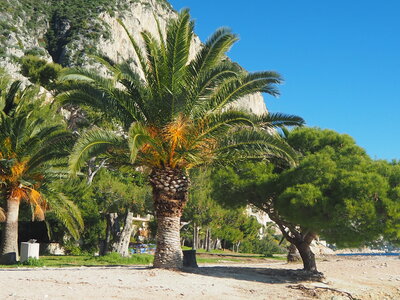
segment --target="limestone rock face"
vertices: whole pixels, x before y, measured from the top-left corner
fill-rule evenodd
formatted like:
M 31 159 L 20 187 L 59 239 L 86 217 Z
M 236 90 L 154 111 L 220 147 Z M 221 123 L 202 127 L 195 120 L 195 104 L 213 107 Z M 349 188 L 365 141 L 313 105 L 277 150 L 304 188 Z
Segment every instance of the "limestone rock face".
M 60 52 L 55 62 L 68 66 L 98 67 L 87 56 L 88 50 L 95 51 L 105 54 L 117 62 L 124 60 L 130 60 L 134 66 L 138 66 L 137 59 L 130 44 L 129 40 L 122 26 L 117 21 L 117 17 L 121 18 L 132 35 L 137 41 L 141 41 L 139 32 L 146 30 L 157 36 L 157 27 L 154 16 L 158 18 L 161 27 L 164 32 L 167 21 L 172 18 L 176 18 L 177 14 L 170 6 L 159 0 L 143 0 L 139 1 L 131 1 L 122 9 L 112 12 L 101 12 L 96 20 L 92 20 L 93 24 L 97 23 L 101 24 L 108 34 L 94 40 L 82 35 L 75 38 L 64 45 L 60 45 Z M 45 38 L 46 33 L 49 29 L 50 21 L 44 16 L 37 17 L 38 21 L 32 31 L 26 27 L 28 17 L 14 19 L 5 12 L 0 12 L 0 18 L 13 26 L 13 30 L 7 33 L 4 39 L 0 41 L 0 67 L 5 68 L 10 75 L 16 79 L 27 81 L 20 73 L 18 58 L 23 56 L 27 50 L 35 49 L 45 59 L 50 62 L 54 60 L 46 47 Z M 261 114 L 267 111 L 262 94 L 255 94 L 239 100 L 236 105 L 241 108 L 245 109 L 257 114 Z M 198 37 L 194 37 L 190 53 L 192 58 L 202 45 Z M 68 20 L 62 20 L 57 26 L 65 29 L 58 32 L 64 35 L 69 28 Z M 20 0 L 13 0 L 16 5 L 22 5 Z M 105 74 L 105 69 L 99 72 Z

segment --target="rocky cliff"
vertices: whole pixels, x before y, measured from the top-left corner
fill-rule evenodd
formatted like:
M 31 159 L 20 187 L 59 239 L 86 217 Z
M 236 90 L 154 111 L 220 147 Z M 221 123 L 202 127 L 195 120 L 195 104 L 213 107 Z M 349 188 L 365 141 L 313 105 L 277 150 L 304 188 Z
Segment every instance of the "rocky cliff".
M 99 52 L 104 53 L 115 61 L 130 60 L 133 65 L 137 65 L 136 59 L 124 30 L 115 19 L 121 18 L 134 37 L 139 39 L 140 32 L 144 30 L 157 34 L 155 16 L 163 29 L 168 19 L 176 17 L 176 13 L 167 1 L 161 0 L 66 0 L 3 0 L 0 4 L 0 67 L 4 67 L 10 75 L 17 79 L 27 80 L 20 72 L 20 58 L 29 54 L 40 56 L 50 62 L 55 62 L 65 66 L 75 66 L 96 67 L 88 57 L 88 54 Z M 264 113 L 266 109 L 262 94 L 256 94 L 240 100 L 237 105 L 258 114 Z M 200 39 L 194 38 L 192 49 L 193 55 L 201 46 Z

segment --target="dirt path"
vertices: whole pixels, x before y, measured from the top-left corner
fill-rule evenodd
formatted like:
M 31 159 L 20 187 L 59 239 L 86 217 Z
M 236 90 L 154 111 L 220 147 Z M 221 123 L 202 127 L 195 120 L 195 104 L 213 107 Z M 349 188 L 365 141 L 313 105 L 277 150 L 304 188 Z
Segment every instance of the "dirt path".
M 88 267 L 72 268 L 4 269 L 0 270 L 0 299 L 147 299 L 214 299 L 350 299 L 343 294 L 317 288 L 315 292 L 302 289 L 294 289 L 287 286 L 298 287 L 301 283 L 305 288 L 326 287 L 348 292 L 354 297 L 361 299 L 400 299 L 400 259 L 392 257 L 343 258 L 333 257 L 327 260 L 318 262 L 319 270 L 325 274 L 326 278 L 321 282 L 306 281 L 301 272 L 294 270 L 301 268 L 301 265 L 274 261 L 270 261 L 260 264 L 243 264 L 203 265 L 199 269 L 180 271 L 159 270 L 146 267 Z

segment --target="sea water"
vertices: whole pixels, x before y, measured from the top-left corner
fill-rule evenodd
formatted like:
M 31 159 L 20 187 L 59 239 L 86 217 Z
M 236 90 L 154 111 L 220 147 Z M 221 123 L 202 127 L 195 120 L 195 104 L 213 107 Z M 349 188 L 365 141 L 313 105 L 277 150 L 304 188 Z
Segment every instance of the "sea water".
M 338 256 L 400 256 L 400 253 L 398 252 L 379 252 L 377 253 L 345 253 L 335 254 Z

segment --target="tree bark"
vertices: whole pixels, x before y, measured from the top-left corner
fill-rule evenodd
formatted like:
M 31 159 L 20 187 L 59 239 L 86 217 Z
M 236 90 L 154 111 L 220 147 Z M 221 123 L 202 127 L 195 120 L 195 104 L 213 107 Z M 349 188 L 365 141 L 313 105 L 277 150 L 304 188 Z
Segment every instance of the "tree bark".
M 196 223 L 193 223 L 193 239 L 192 250 L 197 250 L 198 246 L 198 227 Z
M 116 241 L 113 243 L 112 250 L 114 252 L 116 252 L 125 257 L 129 256 L 129 245 L 131 236 L 134 228 L 133 225 L 133 213 L 128 210 L 125 216 L 124 225 L 124 226 L 122 231 L 118 232 Z
M 311 242 L 316 238 L 317 234 L 314 232 L 307 230 L 296 225 L 286 221 L 282 218 L 274 207 L 273 197 L 264 202 L 260 208 L 267 213 L 271 220 L 272 220 L 277 224 L 281 231 L 284 237 L 291 243 L 295 245 L 302 259 L 303 263 L 304 270 L 316 273 L 318 273 L 316 266 L 315 256 L 310 247 Z
M 182 268 L 183 264 L 183 256 L 182 251 L 180 245 L 180 234 L 179 230 L 180 224 L 180 217 L 176 216 L 174 217 L 158 216 L 158 221 L 156 240 L 157 238 L 157 243 L 153 266 L 157 268 Z
M 287 259 L 288 262 L 296 262 L 300 261 L 301 258 L 299 253 L 296 247 L 292 242 L 288 248 L 288 252 Z
M 211 228 L 207 228 L 206 235 L 206 251 L 209 252 L 210 252 L 211 242 Z
M 222 248 L 221 241 L 219 238 L 216 238 L 214 246 L 214 249 L 221 249 Z
M 156 237 L 157 243 L 153 266 L 157 268 L 182 268 L 183 264 L 183 256 L 180 243 L 180 219 L 184 207 L 187 201 L 188 197 L 189 178 L 183 170 L 169 168 L 168 167 L 161 169 L 153 169 L 150 175 L 150 181 L 153 191 L 153 197 L 155 213 L 157 218 L 157 232 Z
M 241 243 L 240 240 L 236 245 L 236 252 L 239 253 L 239 247 Z
M 8 198 L 7 203 L 6 220 L 3 233 L 2 235 L 1 248 L 0 264 L 15 264 L 18 259 L 18 227 L 19 205 L 19 201 L 12 198 Z
M 296 247 L 298 250 L 302 259 L 303 263 L 304 270 L 312 272 L 318 272 L 317 269 L 316 265 L 315 256 L 313 252 L 311 251 L 310 244 L 311 242 L 304 241 L 297 244 L 296 243 Z
M 116 213 L 108 213 L 105 215 L 106 219 L 106 237 L 104 243 L 105 244 L 100 255 L 104 255 L 108 254 L 111 250 L 111 248 L 112 240 L 116 237 L 119 230 L 118 218 L 118 214 Z

